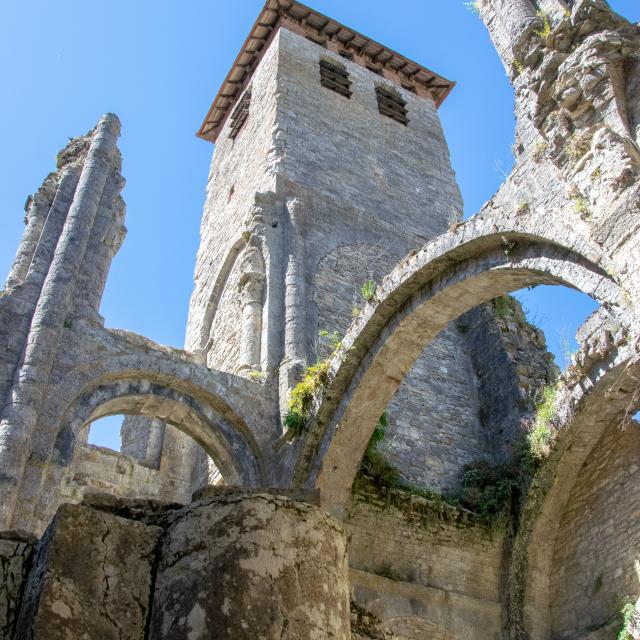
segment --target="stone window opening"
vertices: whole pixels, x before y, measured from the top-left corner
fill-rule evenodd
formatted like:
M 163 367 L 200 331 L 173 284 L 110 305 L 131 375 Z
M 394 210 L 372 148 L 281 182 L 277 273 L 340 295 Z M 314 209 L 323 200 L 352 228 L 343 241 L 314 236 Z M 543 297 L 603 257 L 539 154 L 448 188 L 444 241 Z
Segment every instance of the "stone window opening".
M 229 138 L 235 139 L 248 118 L 251 98 L 251 89 L 248 89 L 239 100 L 230 117 L 230 127 Z
M 329 61 L 322 58 L 319 63 L 321 85 L 334 91 L 350 99 L 352 92 L 350 88 L 352 83 L 349 78 L 349 74 L 344 66 Z
M 406 101 L 396 92 L 387 88 L 378 85 L 375 89 L 379 112 L 384 115 L 395 120 L 400 123 L 406 126 L 410 120 L 407 117 Z

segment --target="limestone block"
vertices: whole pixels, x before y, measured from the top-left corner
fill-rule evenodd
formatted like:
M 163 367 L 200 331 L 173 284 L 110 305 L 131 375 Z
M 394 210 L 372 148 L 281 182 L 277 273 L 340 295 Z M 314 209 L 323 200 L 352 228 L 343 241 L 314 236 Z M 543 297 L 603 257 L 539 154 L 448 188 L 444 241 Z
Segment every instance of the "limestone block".
M 214 637 L 218 640 L 275 640 L 350 639 L 350 623 L 345 532 L 333 519 L 317 507 L 269 493 L 227 491 L 194 503 L 174 513 L 161 544 L 150 630 L 150 637 L 160 640 L 202 640 Z
M 161 529 L 81 505 L 66 505 L 62 506 L 41 540 L 27 587 L 18 623 L 17 640 L 138 640 L 143 639 L 150 597 L 154 552 Z

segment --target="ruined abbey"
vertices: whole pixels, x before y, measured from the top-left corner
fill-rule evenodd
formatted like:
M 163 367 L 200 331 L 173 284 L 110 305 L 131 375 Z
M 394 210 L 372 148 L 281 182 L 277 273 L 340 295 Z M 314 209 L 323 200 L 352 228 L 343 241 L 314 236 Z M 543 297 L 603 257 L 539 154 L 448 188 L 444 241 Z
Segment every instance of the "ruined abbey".
M 485 23 L 516 92 L 515 168 L 489 202 L 468 221 L 460 220 L 461 200 L 437 112 L 455 83 L 295 0 L 267 0 L 197 134 L 214 144 L 184 350 L 169 348 L 130 332 L 106 328 L 98 310 L 111 262 L 125 237 L 118 117 L 110 113 L 59 153 L 56 168 L 27 202 L 24 234 L 0 300 L 0 638 L 7 640 L 390 640 L 599 640 L 640 638 L 640 480 L 640 425 L 634 420 L 640 401 L 640 29 L 614 13 L 604 0 L 479 0 L 472 5 Z M 600 305 L 578 332 L 579 350 L 564 373 L 557 371 L 540 330 L 530 324 L 509 292 L 540 284 L 561 284 L 583 291 Z M 121 453 L 88 444 L 89 425 L 100 417 L 124 414 Z

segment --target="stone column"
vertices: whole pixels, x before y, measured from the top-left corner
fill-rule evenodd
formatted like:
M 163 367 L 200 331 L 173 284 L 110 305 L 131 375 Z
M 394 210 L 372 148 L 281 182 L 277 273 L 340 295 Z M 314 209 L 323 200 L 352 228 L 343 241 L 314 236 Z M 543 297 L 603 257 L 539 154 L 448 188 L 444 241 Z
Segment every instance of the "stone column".
M 72 296 L 79 266 L 84 256 L 101 196 L 112 167 L 120 125 L 116 116 L 110 114 L 103 117 L 96 127 L 75 194 L 61 233 L 35 309 L 22 361 L 15 374 L 14 383 L 0 419 L 0 486 L 4 497 L 0 505 L 0 529 L 10 529 L 18 491 L 29 454 L 31 436 L 37 424 L 39 410 L 46 393 L 47 382 L 53 365 L 59 339 L 72 304 Z
M 25 220 L 26 225 L 20 245 L 6 283 L 6 288 L 11 288 L 24 281 L 30 265 L 51 204 L 53 199 L 53 194 L 45 192 L 43 187 L 35 196 L 30 197 Z
M 305 294 L 304 253 L 303 207 L 301 202 L 297 199 L 290 199 L 286 204 L 289 215 L 288 252 L 285 279 L 285 321 L 284 344 L 284 358 L 280 367 L 280 400 L 281 412 L 286 412 L 286 403 L 290 389 L 298 382 L 306 366 L 305 319 L 305 312 L 307 301 Z
M 509 75 L 512 71 L 514 61 L 518 59 L 518 53 L 520 45 L 533 27 L 539 25 L 540 21 L 536 14 L 536 10 L 531 0 L 479 0 L 478 6 L 481 16 L 489 31 L 492 40 L 502 60 L 504 67 Z
M 241 274 L 239 287 L 242 304 L 242 320 L 241 343 L 240 363 L 238 372 L 242 375 L 254 370 L 260 370 L 263 299 L 265 277 L 263 262 L 258 250 L 254 248 L 248 248 L 247 252 L 242 261 Z
M 197 501 L 173 514 L 161 542 L 149 636 L 157 640 L 207 640 L 214 637 L 218 640 L 349 640 L 350 634 L 348 568 L 344 530 L 334 519 L 315 506 L 270 492 L 230 490 L 209 490 Z

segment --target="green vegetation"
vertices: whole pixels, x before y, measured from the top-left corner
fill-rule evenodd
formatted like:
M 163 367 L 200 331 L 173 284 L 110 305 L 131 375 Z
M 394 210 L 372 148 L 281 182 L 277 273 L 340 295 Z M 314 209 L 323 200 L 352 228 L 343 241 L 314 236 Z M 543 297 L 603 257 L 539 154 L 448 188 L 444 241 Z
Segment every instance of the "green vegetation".
M 515 71 L 517 76 L 521 75 L 523 73 L 524 69 L 522 62 L 518 59 L 514 59 L 512 63 L 512 66 Z
M 495 316 L 498 318 L 507 320 L 513 318 L 515 314 L 515 301 L 511 296 L 505 295 L 501 295 L 491 300 L 490 303 L 493 309 Z
M 581 195 L 574 195 L 572 198 L 574 211 L 580 215 L 584 219 L 590 219 L 589 208 L 589 203 L 587 199 Z
M 318 335 L 322 342 L 326 343 L 331 349 L 332 353 L 342 348 L 342 337 L 338 331 L 329 332 L 328 330 L 324 329 L 318 332 Z
M 329 359 L 319 362 L 307 368 L 303 378 L 292 390 L 288 405 L 288 411 L 284 418 L 284 424 L 287 429 L 297 435 L 301 434 L 304 430 L 312 409 L 315 395 L 320 391 L 325 389 L 328 383 Z
M 388 462 L 378 448 L 384 439 L 388 422 L 386 411 L 380 417 L 374 428 L 374 430 L 368 444 L 360 466 L 360 471 L 371 478 L 374 483 L 379 487 L 392 488 L 399 488 L 401 484 L 401 477 L 398 470 Z
M 374 298 L 377 287 L 376 283 L 372 280 L 368 280 L 362 285 L 361 289 L 360 294 L 363 300 L 367 302 L 371 302 Z
M 472 512 L 485 526 L 492 528 L 502 523 L 518 510 L 523 493 L 530 479 L 548 456 L 554 441 L 557 416 L 555 405 L 560 384 L 556 383 L 543 388 L 540 393 L 529 433 L 516 444 L 510 461 L 500 464 L 491 464 L 485 460 L 479 460 L 464 466 L 460 487 L 457 491 L 443 494 L 432 490 L 413 485 L 405 481 L 399 471 L 384 456 L 378 447 L 384 440 L 388 422 L 386 412 L 381 416 L 375 427 L 360 465 L 360 476 L 366 476 L 373 485 L 387 492 L 392 489 L 423 497 L 431 501 Z M 507 295 L 493 300 L 494 308 L 502 309 L 505 314 L 511 312 L 513 302 Z
M 535 162 L 540 162 L 544 157 L 549 145 L 545 140 L 538 140 L 535 144 L 533 148 L 532 157 Z
M 557 420 L 557 415 L 555 405 L 558 395 L 559 383 L 544 387 L 541 392 L 540 398 L 535 407 L 535 416 L 530 430 L 527 436 L 529 450 L 534 462 L 539 463 L 547 458 L 555 440 L 555 424 Z
M 248 374 L 249 379 L 253 380 L 254 381 L 261 382 L 265 380 L 266 376 L 267 375 L 263 372 L 258 370 L 251 370 Z
M 449 501 L 454 504 L 458 504 L 476 513 L 486 526 L 492 526 L 503 520 L 509 516 L 516 501 L 520 494 L 521 476 L 519 461 L 515 459 L 511 463 L 496 465 L 491 465 L 485 461 L 478 461 L 465 466 L 460 490 L 455 494 L 449 496 Z
M 283 420 L 285 428 L 295 434 L 300 435 L 304 430 L 311 413 L 315 396 L 326 388 L 329 382 L 329 365 L 332 357 L 339 351 L 343 349 L 342 338 L 338 331 L 330 332 L 324 328 L 318 332 L 319 340 L 331 351 L 327 357 L 306 368 L 302 380 L 292 389 L 288 404 L 288 410 Z
M 524 200 L 521 200 L 517 206 L 516 211 L 517 214 L 524 214 L 528 213 L 530 209 L 530 205 L 528 201 Z
M 633 636 L 629 633 L 628 629 L 629 625 L 633 619 L 636 611 L 635 603 L 633 599 L 629 597 L 620 598 L 618 615 L 620 620 L 620 626 L 617 635 L 617 640 L 633 640 Z
M 584 131 L 579 133 L 575 132 L 568 138 L 565 148 L 566 154 L 574 163 L 581 159 L 590 149 L 593 135 L 590 131 Z
M 543 26 L 541 30 L 537 30 L 534 32 L 538 37 L 544 41 L 550 35 L 552 30 L 549 17 L 547 13 L 542 11 L 538 11 L 537 16 L 543 20 Z

